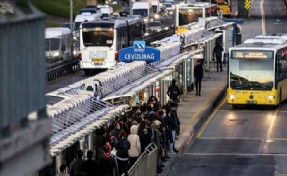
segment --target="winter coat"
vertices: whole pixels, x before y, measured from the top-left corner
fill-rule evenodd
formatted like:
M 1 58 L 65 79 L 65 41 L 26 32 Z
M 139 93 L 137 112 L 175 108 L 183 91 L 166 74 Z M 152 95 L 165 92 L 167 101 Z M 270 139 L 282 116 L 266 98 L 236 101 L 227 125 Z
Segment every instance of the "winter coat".
M 78 172 L 82 171 L 81 170 L 81 167 L 84 161 L 83 159 L 79 158 L 78 158 L 74 160 L 71 165 L 71 174 L 70 172 L 71 176 L 76 176 Z
M 96 161 L 91 159 L 86 159 L 88 160 L 84 161 L 81 167 L 81 171 L 83 171 L 86 175 L 87 176 L 93 176 L 97 174 L 97 163 Z
M 195 66 L 194 71 L 194 77 L 199 80 L 201 80 L 203 76 L 203 68 L 201 64 L 199 64 Z
M 99 174 L 97 175 L 102 176 L 114 176 L 113 172 L 115 171 L 115 176 L 119 176 L 118 167 L 118 165 L 116 159 L 112 156 L 109 155 L 108 157 L 106 156 L 104 156 L 100 157 L 98 162 Z
M 119 139 L 118 143 L 115 148 L 116 148 L 117 152 L 116 154 L 117 158 L 118 159 L 122 160 L 122 159 L 124 160 L 129 158 L 129 154 L 128 152 L 130 148 L 130 142 L 126 139 Z
M 138 126 L 136 125 L 132 125 L 130 129 L 130 133 L 131 132 L 128 136 L 128 138 L 127 138 L 130 143 L 131 146 L 128 152 L 129 152 L 129 157 L 138 157 L 141 153 L 141 145 L 139 137 L 137 133 L 138 131 Z
M 144 128 L 142 131 L 138 131 L 139 139 L 140 137 L 141 148 L 141 152 L 144 152 L 145 148 L 151 143 L 153 142 L 153 133 L 152 128 L 148 127 Z

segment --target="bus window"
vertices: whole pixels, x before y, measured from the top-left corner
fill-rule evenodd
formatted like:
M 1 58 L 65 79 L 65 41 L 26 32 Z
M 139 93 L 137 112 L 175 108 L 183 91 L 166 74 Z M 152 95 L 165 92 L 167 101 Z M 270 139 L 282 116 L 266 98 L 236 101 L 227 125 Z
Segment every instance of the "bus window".
M 82 28 L 83 43 L 85 47 L 92 46 L 108 46 L 108 47 L 112 46 L 113 42 L 114 31 L 113 30 L 113 25 L 108 25 L 104 26 L 100 24 L 92 24 L 86 23 L 88 24 L 83 24 Z M 102 27 L 99 27 L 100 26 Z

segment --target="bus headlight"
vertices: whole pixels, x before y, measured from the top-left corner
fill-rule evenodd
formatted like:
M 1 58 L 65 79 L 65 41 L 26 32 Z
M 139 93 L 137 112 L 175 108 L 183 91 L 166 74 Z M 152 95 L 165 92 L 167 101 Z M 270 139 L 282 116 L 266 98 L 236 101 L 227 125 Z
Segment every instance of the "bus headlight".
M 53 57 L 57 57 L 61 54 L 59 52 L 55 52 L 53 55 Z
M 274 100 L 275 98 L 275 96 L 270 95 L 266 97 L 268 98 L 266 99 L 270 100 Z
M 234 94 L 230 94 L 229 97 L 231 99 L 236 99 L 237 98 Z
M 155 14 L 154 17 L 154 19 L 159 19 L 161 17 L 157 14 Z

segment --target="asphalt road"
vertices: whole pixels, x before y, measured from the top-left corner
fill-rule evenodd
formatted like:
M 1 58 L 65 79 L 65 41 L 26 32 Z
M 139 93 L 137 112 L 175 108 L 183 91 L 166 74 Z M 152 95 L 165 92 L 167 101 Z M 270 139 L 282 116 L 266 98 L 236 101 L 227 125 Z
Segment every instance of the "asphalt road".
M 176 161 L 168 175 L 171 176 L 189 176 L 193 175 L 198 176 L 287 176 L 287 133 L 286 129 L 287 123 L 287 101 L 279 109 L 267 108 L 263 106 L 244 108 L 244 107 L 234 111 L 231 106 L 226 104 L 224 99 L 220 105 L 209 118 L 198 134 L 195 140 L 187 149 L 181 157 Z M 252 9 L 253 16 L 245 20 L 242 26 L 242 35 L 243 40 L 254 36 L 260 34 L 266 33 L 287 32 L 287 11 L 281 1 L 271 0 L 265 0 L 263 5 L 260 6 L 261 0 L 253 0 L 253 5 L 255 2 L 257 8 Z M 281 9 L 285 9 L 284 13 Z

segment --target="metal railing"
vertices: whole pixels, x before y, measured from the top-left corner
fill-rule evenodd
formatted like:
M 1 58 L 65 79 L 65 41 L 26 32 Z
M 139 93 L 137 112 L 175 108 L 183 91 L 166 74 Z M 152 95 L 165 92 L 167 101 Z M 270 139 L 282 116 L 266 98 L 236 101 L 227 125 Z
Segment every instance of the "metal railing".
M 153 143 L 152 143 L 148 146 L 147 146 L 143 153 L 140 156 L 133 166 L 129 169 L 128 174 L 130 176 L 156 176 L 157 174 L 157 170 L 158 152 L 158 147 Z

